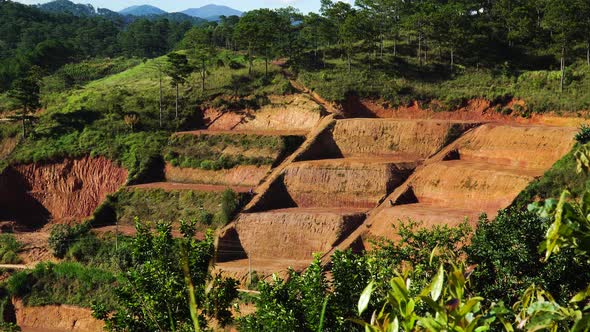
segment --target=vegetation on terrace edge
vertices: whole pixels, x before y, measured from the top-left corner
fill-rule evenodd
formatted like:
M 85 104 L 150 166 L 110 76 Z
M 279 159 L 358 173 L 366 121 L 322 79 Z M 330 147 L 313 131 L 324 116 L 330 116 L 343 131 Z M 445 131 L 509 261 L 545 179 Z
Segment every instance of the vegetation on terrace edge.
M 92 225 L 111 225 L 116 224 L 133 225 L 136 217 L 142 220 L 185 220 L 196 219 L 198 228 L 201 232 L 208 228 L 218 228 L 226 225 L 247 202 L 250 197 L 246 194 L 239 194 L 229 189 L 222 192 L 209 192 L 189 190 L 183 190 L 143 189 L 135 188 L 120 191 L 108 197 L 95 212 L 92 221 Z
M 174 135 L 169 141 L 164 151 L 164 159 L 174 166 L 188 168 L 197 168 L 211 170 L 230 169 L 239 165 L 272 165 L 280 162 L 280 158 L 290 154 L 303 142 L 304 138 L 295 136 L 230 135 Z

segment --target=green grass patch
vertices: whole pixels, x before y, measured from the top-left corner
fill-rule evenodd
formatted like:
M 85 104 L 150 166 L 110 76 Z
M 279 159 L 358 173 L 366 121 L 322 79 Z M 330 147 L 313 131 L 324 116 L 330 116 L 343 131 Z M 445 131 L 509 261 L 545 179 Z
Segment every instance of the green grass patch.
M 94 224 L 113 224 L 117 222 L 128 225 L 133 225 L 136 218 L 147 222 L 170 221 L 176 223 L 181 220 L 196 220 L 201 231 L 208 228 L 222 226 L 231 220 L 234 215 L 247 201 L 249 195 L 236 193 L 228 189 L 223 192 L 204 192 L 188 190 L 176 191 L 167 191 L 160 189 L 130 189 L 121 191 L 111 196 L 97 210 L 94 217 Z
M 174 166 L 189 168 L 197 168 L 211 170 L 230 169 L 239 165 L 272 165 L 281 157 L 294 151 L 304 139 L 296 136 L 285 136 L 233 135 L 207 135 L 178 135 L 171 138 L 164 152 L 164 158 Z
M 9 278 L 6 285 L 11 295 L 21 298 L 26 305 L 35 306 L 58 304 L 66 304 L 90 308 L 93 302 L 98 301 L 116 306 L 116 302 L 112 290 L 116 284 L 116 278 L 112 273 L 101 269 L 86 267 L 78 263 L 67 262 L 58 264 L 50 263 L 40 263 L 33 270 L 18 272 Z
M 22 244 L 11 234 L 0 234 L 0 263 L 5 264 L 17 264 L 22 261 L 18 255 L 22 248 Z
M 115 58 L 97 58 L 84 61 L 77 63 L 66 64 L 51 75 L 44 78 L 43 83 L 43 89 L 42 93 L 46 94 L 54 92 L 59 92 L 74 88 L 78 88 L 91 81 L 99 79 L 122 72 L 138 65 L 142 62 L 140 58 L 130 58 L 119 57 Z

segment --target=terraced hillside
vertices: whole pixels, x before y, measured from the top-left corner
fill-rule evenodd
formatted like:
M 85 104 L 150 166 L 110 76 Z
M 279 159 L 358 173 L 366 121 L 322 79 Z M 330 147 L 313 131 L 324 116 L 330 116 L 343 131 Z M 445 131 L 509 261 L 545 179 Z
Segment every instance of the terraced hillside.
M 393 238 L 393 225 L 401 220 L 411 219 L 424 222 L 428 225 L 442 224 L 455 225 L 467 219 L 473 223 L 482 212 L 494 217 L 497 211 L 510 205 L 519 192 L 571 149 L 576 128 L 512 123 L 440 119 L 354 118 L 332 120 L 303 151 L 293 157 L 275 177 L 270 177 L 258 194 L 236 220 L 222 231 L 219 242 L 218 268 L 245 282 L 249 273 L 255 271 L 264 278 L 275 272 L 285 272 L 288 267 L 303 269 L 311 262 L 314 253 L 321 253 L 326 260 L 335 248 L 368 248 L 370 239 L 383 236 Z
M 376 207 L 397 188 L 427 159 L 442 149 L 462 133 L 477 125 L 477 122 L 391 119 L 336 119 L 322 132 L 318 134 L 318 139 L 284 168 L 268 187 L 267 191 L 256 197 L 234 224 L 225 229 L 219 241 L 219 268 L 244 280 L 244 265 L 263 275 L 285 270 L 289 266 L 302 268 L 308 265 L 313 257 L 313 253 L 325 253 L 337 246 L 360 226 L 370 210 Z

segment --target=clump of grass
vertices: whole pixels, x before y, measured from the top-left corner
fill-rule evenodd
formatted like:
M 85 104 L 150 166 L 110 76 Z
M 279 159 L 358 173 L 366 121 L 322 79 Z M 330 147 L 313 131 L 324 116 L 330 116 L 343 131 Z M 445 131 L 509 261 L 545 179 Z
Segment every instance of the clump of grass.
M 22 249 L 22 244 L 11 234 L 0 234 L 0 263 L 5 264 L 17 264 L 22 261 L 18 255 L 18 254 Z

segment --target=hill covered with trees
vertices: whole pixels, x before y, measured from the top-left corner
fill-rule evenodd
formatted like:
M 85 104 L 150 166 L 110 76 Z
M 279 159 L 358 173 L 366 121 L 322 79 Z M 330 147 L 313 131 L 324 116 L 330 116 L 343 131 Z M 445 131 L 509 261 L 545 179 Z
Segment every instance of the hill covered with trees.
M 67 14 L 62 7 L 52 12 L 6 0 L 0 2 L 0 169 L 16 172 L 75 158 L 110 160 L 126 178 L 125 190 L 109 195 L 88 218 L 95 223 L 116 227 L 136 224 L 128 236 L 98 234 L 87 224 L 54 227 L 47 235 L 53 262 L 14 274 L 0 288 L 0 293 L 7 302 L 8 294 L 21 298 L 26 305 L 76 305 L 92 309 L 111 331 L 192 330 L 231 325 L 243 331 L 394 331 L 555 330 L 559 328 L 581 331 L 589 327 L 588 289 L 589 127 L 581 127 L 573 149 L 541 177 L 535 178 L 512 205 L 492 220 L 484 215 L 471 226 L 421 228 L 418 222 L 399 223 L 397 230 L 399 241 L 378 240 L 369 252 L 336 251 L 328 265 L 318 257 L 307 269 L 262 281 L 252 272 L 247 286 L 254 291 L 238 294 L 236 281 L 212 273 L 210 265 L 215 256 L 215 239 L 205 228 L 225 226 L 253 196 L 248 187 L 214 192 L 207 195 L 131 186 L 164 182 L 166 168 L 188 168 L 198 180 L 213 173 L 222 184 L 233 169 L 272 168 L 302 144 L 300 138 L 284 140 L 252 125 L 256 135 L 219 132 L 209 136 L 200 131 L 208 125 L 244 128 L 262 113 L 265 125 L 277 120 L 267 113 L 308 104 L 313 117 L 380 117 L 373 110 L 450 116 L 476 102 L 479 114 L 521 128 L 541 112 L 583 120 L 590 109 L 590 2 L 583 0 L 546 1 L 524 0 L 357 0 L 355 4 L 322 0 L 320 12 L 305 15 L 293 8 L 255 10 L 201 25 L 159 16 L 126 21 L 83 6 Z M 1 238 L 0 256 L 6 263 L 18 263 L 20 246 L 12 237 Z M 232 304 L 246 305 L 256 304 L 256 312 L 233 320 Z M 152 224 L 132 217 L 151 218 L 195 217 L 193 221 L 166 220 Z M 449 129 L 440 139 L 443 145 L 462 135 Z M 78 193 L 85 181 L 72 179 L 67 186 Z M 441 159 L 460 158 L 458 149 Z M 475 127 L 482 117 L 463 121 Z M 360 136 L 346 137 L 353 146 Z M 478 188 L 471 180 L 460 185 Z M 552 200 L 569 188 L 560 201 Z M 127 224 L 117 224 L 121 215 Z

